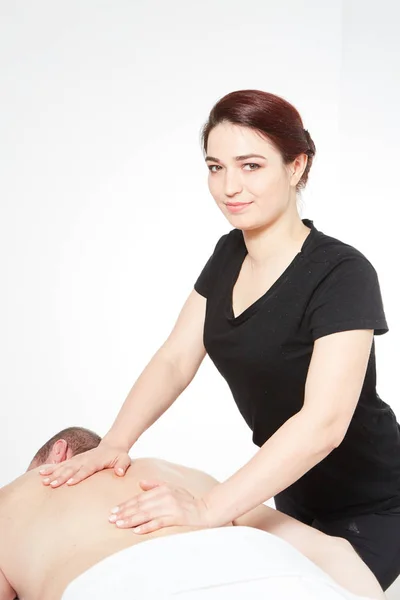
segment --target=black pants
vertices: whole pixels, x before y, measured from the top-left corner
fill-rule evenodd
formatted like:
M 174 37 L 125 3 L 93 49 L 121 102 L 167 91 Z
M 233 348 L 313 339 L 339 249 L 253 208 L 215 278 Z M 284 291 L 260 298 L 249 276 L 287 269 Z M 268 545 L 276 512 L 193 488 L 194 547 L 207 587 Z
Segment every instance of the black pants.
M 276 509 L 292 517 L 329 535 L 340 537 L 348 540 L 357 553 L 375 575 L 384 591 L 391 585 L 400 574 L 400 507 L 364 515 L 354 516 L 332 521 L 317 520 L 303 508 L 294 504 L 290 496 L 281 493 L 274 498 Z

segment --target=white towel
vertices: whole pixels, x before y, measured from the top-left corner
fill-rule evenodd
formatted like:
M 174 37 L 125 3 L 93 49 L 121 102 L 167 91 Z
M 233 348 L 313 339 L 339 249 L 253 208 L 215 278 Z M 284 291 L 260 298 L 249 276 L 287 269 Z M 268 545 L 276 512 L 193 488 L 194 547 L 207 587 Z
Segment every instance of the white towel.
M 370 600 L 346 591 L 324 572 L 285 541 L 271 534 L 250 527 L 224 527 L 195 531 L 147 540 L 110 556 L 100 562 L 81 575 L 70 584 L 62 596 L 62 600 L 240 600 L 246 599 L 257 600 L 353 600 Z

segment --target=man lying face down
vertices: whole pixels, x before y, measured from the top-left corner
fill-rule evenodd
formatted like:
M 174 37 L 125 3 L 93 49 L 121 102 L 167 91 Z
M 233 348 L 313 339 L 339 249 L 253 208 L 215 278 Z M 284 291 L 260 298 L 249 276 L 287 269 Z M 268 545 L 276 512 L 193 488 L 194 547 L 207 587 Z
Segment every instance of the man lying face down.
M 139 481 L 143 479 L 157 479 L 184 487 L 195 496 L 202 496 L 219 481 L 198 470 L 152 458 L 139 458 L 133 461 L 124 477 L 119 477 L 110 469 L 101 471 L 75 486 L 62 486 L 56 489 L 42 485 L 38 470 L 41 465 L 61 462 L 97 446 L 102 438 L 85 428 L 71 427 L 52 437 L 37 453 L 30 464 L 27 472 L 0 490 L 0 600 L 12 600 L 18 596 L 22 600 L 60 600 L 68 586 L 65 598 L 84 598 L 67 591 L 88 574 L 92 567 L 107 557 L 124 555 L 120 551 L 136 545 L 135 552 L 141 552 L 140 543 L 150 539 L 171 536 L 182 533 L 188 536 L 175 536 L 181 545 L 192 539 L 199 542 L 209 534 L 216 536 L 229 534 L 229 549 L 239 556 L 243 544 L 239 534 L 259 535 L 269 554 L 265 562 L 266 570 L 282 554 L 283 564 L 299 565 L 300 581 L 303 569 L 324 582 L 324 598 L 355 598 L 361 596 L 378 599 L 384 598 L 382 590 L 371 572 L 345 540 L 328 536 L 273 509 L 263 505 L 237 519 L 231 526 L 188 534 L 193 528 L 180 526 L 163 528 L 153 533 L 138 535 L 131 529 L 120 529 L 108 521 L 110 509 L 125 499 L 141 492 Z M 171 560 L 170 570 L 183 570 L 182 563 L 176 556 L 164 556 L 162 563 Z M 133 573 L 131 587 L 132 597 L 144 597 L 135 586 L 134 565 L 133 560 L 129 570 Z M 150 577 L 157 578 L 157 563 L 149 568 Z M 313 594 L 301 596 L 297 582 L 297 598 L 317 598 Z M 146 545 L 146 552 L 151 552 L 152 542 Z M 203 561 L 200 569 L 207 570 L 207 564 Z M 239 568 L 232 568 L 237 578 Z M 265 534 L 249 528 L 262 529 Z M 168 540 L 157 540 L 159 545 Z M 266 592 L 273 588 L 265 587 Z

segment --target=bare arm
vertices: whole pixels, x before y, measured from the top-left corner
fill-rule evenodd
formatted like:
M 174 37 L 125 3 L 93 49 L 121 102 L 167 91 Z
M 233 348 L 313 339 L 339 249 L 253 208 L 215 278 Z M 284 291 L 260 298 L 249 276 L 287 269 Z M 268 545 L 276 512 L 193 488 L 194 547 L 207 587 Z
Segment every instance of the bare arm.
M 40 470 L 40 474 L 43 478 L 43 484 L 58 487 L 63 484 L 74 485 L 98 471 L 107 468 L 113 468 L 116 474 L 120 476 L 124 475 L 131 462 L 128 452 L 132 446 L 139 438 L 172 404 L 193 379 L 206 353 L 203 343 L 203 334 L 206 304 L 205 298 L 193 290 L 188 297 L 169 336 L 145 368 L 131 389 L 113 425 L 98 447 L 76 456 L 60 464 L 45 465 Z
M 149 427 L 167 410 L 193 379 L 206 353 L 203 343 L 203 332 L 205 315 L 206 299 L 193 290 L 187 299 L 179 315 L 173 330 L 165 342 L 153 357 L 135 383 L 129 393 L 114 423 L 104 439 L 112 445 L 115 444 L 128 450 Z
M 321 461 L 335 448 L 339 446 L 345 435 L 358 401 L 365 376 L 373 338 L 373 330 L 351 330 L 327 335 L 316 340 L 306 380 L 304 403 L 302 409 L 290 418 L 266 441 L 249 462 L 226 481 L 212 489 L 203 499 L 208 509 L 208 523 L 217 526 L 234 519 L 250 510 L 288 487 Z
M 355 594 L 380 600 L 384 600 L 385 596 L 376 578 L 346 539 L 328 535 L 289 516 L 277 510 L 262 504 L 233 521 L 234 525 L 258 528 L 276 536 L 286 541 L 329 575 L 347 590 Z

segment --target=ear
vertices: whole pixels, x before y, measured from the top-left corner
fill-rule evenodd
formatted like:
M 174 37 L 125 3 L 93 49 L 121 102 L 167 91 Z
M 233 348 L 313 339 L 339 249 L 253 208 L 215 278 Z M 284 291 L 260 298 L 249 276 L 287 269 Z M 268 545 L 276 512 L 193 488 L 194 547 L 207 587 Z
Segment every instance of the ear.
M 293 187 L 297 186 L 297 185 L 301 178 L 307 166 L 308 158 L 306 154 L 302 153 L 296 157 L 294 161 L 289 165 L 290 183 Z
M 59 439 L 54 443 L 50 452 L 46 460 L 46 464 L 51 464 L 64 462 L 66 460 L 71 457 L 72 454 L 69 448 L 67 441 L 63 439 Z

